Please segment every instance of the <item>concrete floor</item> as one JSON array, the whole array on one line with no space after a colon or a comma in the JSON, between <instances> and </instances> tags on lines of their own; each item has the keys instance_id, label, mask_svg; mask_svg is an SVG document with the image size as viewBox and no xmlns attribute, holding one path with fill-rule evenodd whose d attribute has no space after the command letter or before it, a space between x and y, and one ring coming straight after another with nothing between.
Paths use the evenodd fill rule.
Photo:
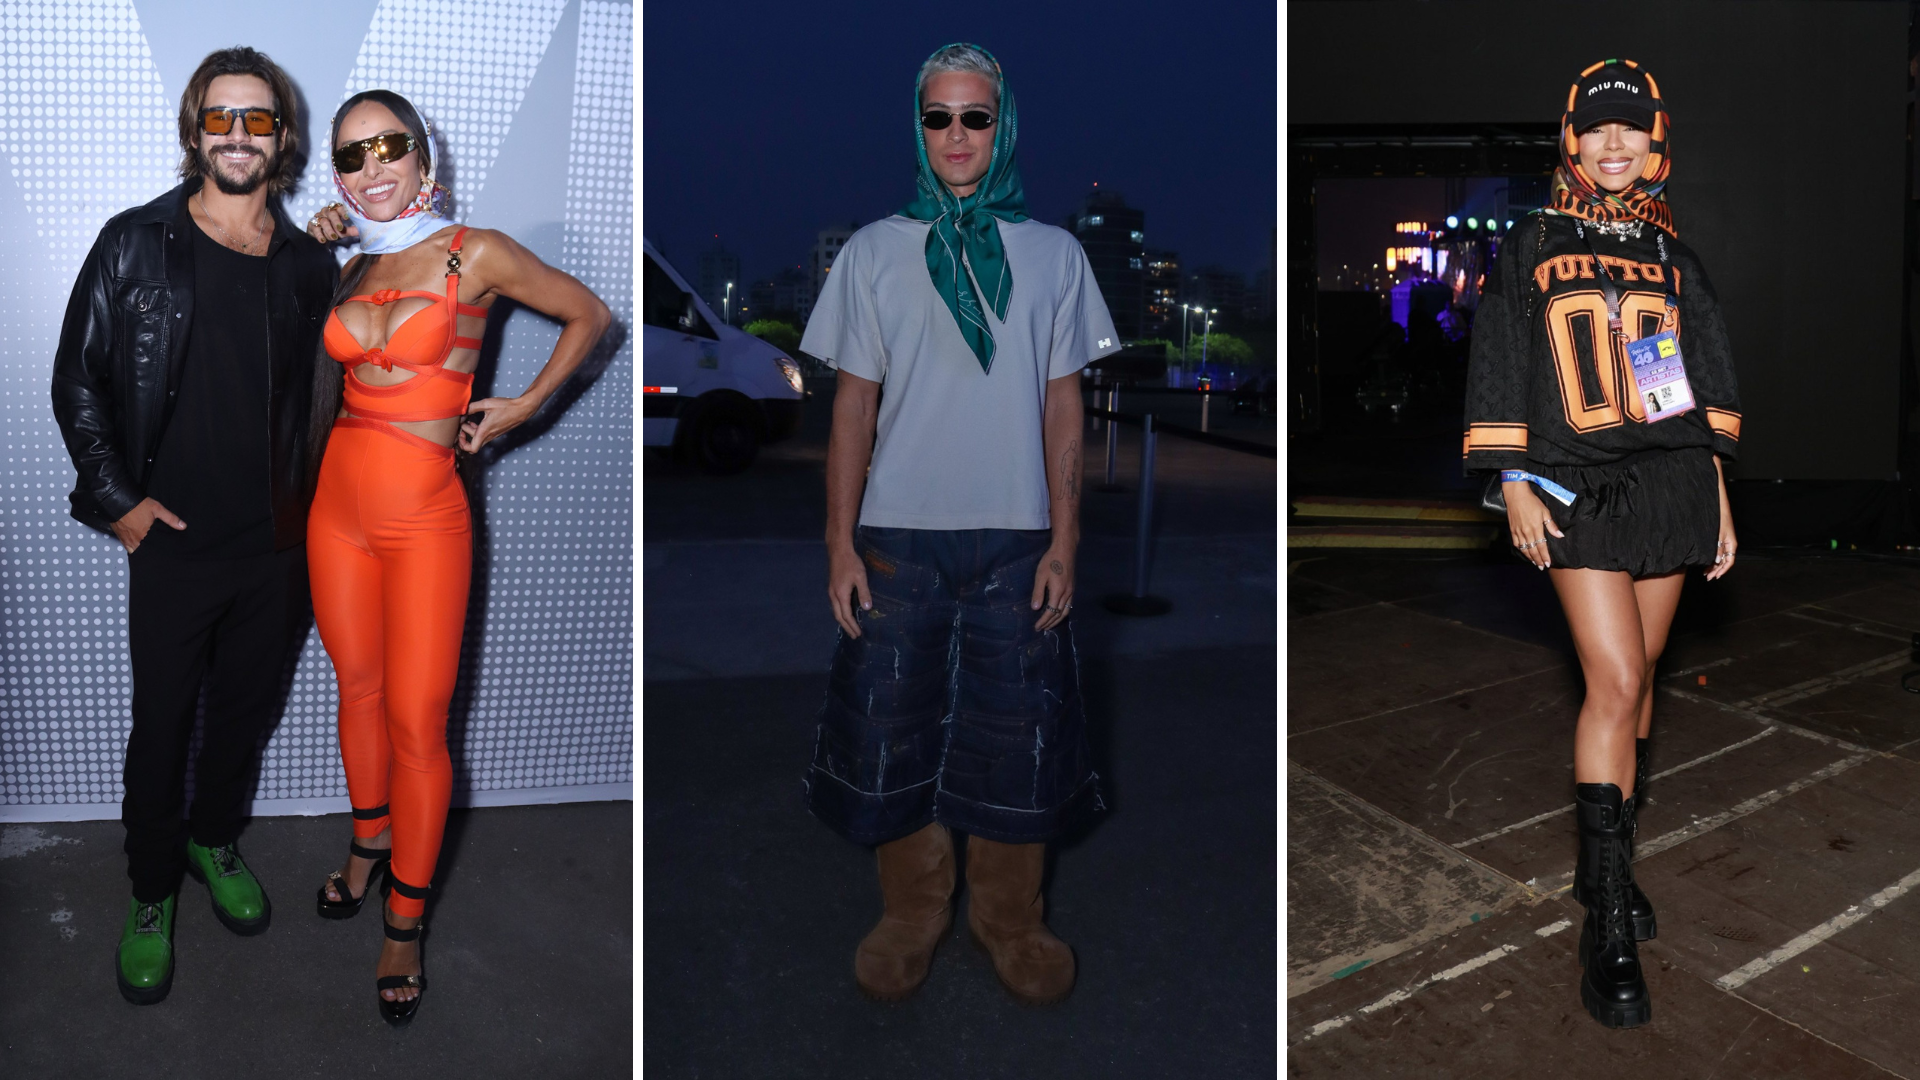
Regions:
<instances>
[{"instance_id":1,"label":"concrete floor","mask_svg":"<svg viewBox=\"0 0 1920 1080\"><path fill-rule=\"evenodd\" d=\"M1920 563L1860 557L1781 556L1749 551L1723 582L1690 581L1661 670L1636 872L1659 915L1659 938L1642 946L1654 1002L1653 1023L1633 1031L1608 1031L1591 1022L1578 1000L1575 952L1581 911L1566 896L1576 843L1571 812L1571 737L1582 688L1562 619L1545 577L1505 557L1346 553L1293 561L1289 574L1287 1046L1291 1077L1619 1076L1623 1067L1646 1066L1642 1075L1780 1077L1920 1076L1920 1038L1908 1021L1920 999L1920 697L1901 691L1898 675L1915 667L1907 642L1920 625Z\"/></svg>"},{"instance_id":2,"label":"concrete floor","mask_svg":"<svg viewBox=\"0 0 1920 1080\"><path fill-rule=\"evenodd\" d=\"M260 936L239 938L216 922L204 887L188 879L175 916L176 973L168 999L139 1008L120 998L111 967L130 895L118 821L0 826L0 1075L13 1080L247 1077L329 1080L366 1074L424 1080L483 1077L600 1078L630 1075L632 1063L632 803L613 802L455 811L451 816L423 951L430 989L410 1027L392 1030L378 1016L373 971L381 940L378 909L371 904L350 921L321 920L312 899L328 871L341 866L350 829L347 816L257 818L239 844L274 905L272 926Z\"/></svg>"},{"instance_id":3,"label":"concrete floor","mask_svg":"<svg viewBox=\"0 0 1920 1080\"><path fill-rule=\"evenodd\" d=\"M1109 811L1054 850L1047 893L1049 925L1077 951L1079 984L1061 1005L1024 1009L1007 997L959 924L937 952L929 982L907 1002L879 1006L860 998L851 976L854 948L881 911L871 850L845 842L805 813L800 791L834 634L824 595L822 467L829 396L818 396L800 438L772 448L743 476L706 479L656 455L646 463L644 601L644 1065L650 1077L792 1078L1264 1077L1276 1074L1277 496L1275 462L1166 437L1160 441L1158 538L1151 591L1174 600L1171 616L1129 621L1101 610L1097 598L1129 584L1133 495L1088 495L1075 616L1094 751ZM1118 462L1121 481L1136 484L1137 438L1123 428ZM1104 432L1089 429L1088 477L1102 473Z\"/></svg>"}]
</instances>

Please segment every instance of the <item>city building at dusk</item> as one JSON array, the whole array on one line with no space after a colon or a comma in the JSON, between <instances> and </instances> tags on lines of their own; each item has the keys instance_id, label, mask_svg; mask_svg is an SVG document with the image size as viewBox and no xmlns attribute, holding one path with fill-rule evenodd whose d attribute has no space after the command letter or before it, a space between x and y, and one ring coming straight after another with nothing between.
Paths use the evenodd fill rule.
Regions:
<instances>
[{"instance_id":1,"label":"city building at dusk","mask_svg":"<svg viewBox=\"0 0 1920 1080\"><path fill-rule=\"evenodd\" d=\"M754 282L750 288L746 307L742 309L747 321L787 314L797 317L802 327L810 314L813 296L810 277L804 268L797 265L783 269L771 277Z\"/></svg>"},{"instance_id":2,"label":"city building at dusk","mask_svg":"<svg viewBox=\"0 0 1920 1080\"><path fill-rule=\"evenodd\" d=\"M828 227L819 231L814 245L808 255L809 293L806 306L810 314L813 298L818 296L824 287L826 277L836 256L847 241L860 226L857 221L843 227Z\"/></svg>"},{"instance_id":3,"label":"city building at dusk","mask_svg":"<svg viewBox=\"0 0 1920 1080\"><path fill-rule=\"evenodd\" d=\"M1080 241L1121 340L1134 341L1147 337L1147 305L1144 211L1127 206L1123 194L1095 189L1062 224Z\"/></svg>"},{"instance_id":4,"label":"city building at dusk","mask_svg":"<svg viewBox=\"0 0 1920 1080\"><path fill-rule=\"evenodd\" d=\"M1146 338L1171 339L1179 332L1179 316L1183 293L1178 253L1169 251L1145 250L1145 323L1142 336Z\"/></svg>"},{"instance_id":5,"label":"city building at dusk","mask_svg":"<svg viewBox=\"0 0 1920 1080\"><path fill-rule=\"evenodd\" d=\"M1247 295L1246 279L1241 273L1220 266L1205 266L1196 269L1186 280L1186 292L1189 298L1188 302L1218 313L1213 319L1213 329L1238 332L1244 320Z\"/></svg>"}]
</instances>

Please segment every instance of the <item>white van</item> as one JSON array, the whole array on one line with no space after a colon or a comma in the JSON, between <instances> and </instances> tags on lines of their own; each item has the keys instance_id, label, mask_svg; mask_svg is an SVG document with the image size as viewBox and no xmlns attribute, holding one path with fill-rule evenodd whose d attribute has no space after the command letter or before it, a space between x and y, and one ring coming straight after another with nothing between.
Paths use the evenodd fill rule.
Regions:
<instances>
[{"instance_id":1,"label":"white van","mask_svg":"<svg viewBox=\"0 0 1920 1080\"><path fill-rule=\"evenodd\" d=\"M670 264L643 238L643 446L672 447L703 471L721 475L741 472L751 464L760 446L788 438L799 429L805 393L800 366L776 347L737 328L725 325Z\"/></svg>"}]
</instances>

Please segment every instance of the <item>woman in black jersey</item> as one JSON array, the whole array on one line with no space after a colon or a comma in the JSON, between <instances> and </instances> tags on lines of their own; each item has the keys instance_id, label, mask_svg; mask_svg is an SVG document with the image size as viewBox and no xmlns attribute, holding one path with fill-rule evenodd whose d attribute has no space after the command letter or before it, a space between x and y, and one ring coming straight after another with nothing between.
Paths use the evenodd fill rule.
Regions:
<instances>
[{"instance_id":1,"label":"woman in black jersey","mask_svg":"<svg viewBox=\"0 0 1920 1080\"><path fill-rule=\"evenodd\" d=\"M1650 733L1654 666L1665 643L1688 567L1702 567L1713 581L1732 568L1736 545L1720 463L1737 455L1740 416L1729 346L1716 300L1696 255L1678 241L1664 196L1670 125L1653 78L1631 61L1610 59L1584 70L1567 98L1552 204L1508 230L1478 309L1470 358L1465 456L1469 472L1498 472L1514 549L1551 576L1570 626L1587 687L1575 735L1574 774L1580 845L1573 895L1588 909L1580 946L1583 1002L1596 1020L1612 1028L1648 1023L1652 1012L1635 942L1655 937L1654 911L1631 877L1631 846Z\"/></svg>"}]
</instances>

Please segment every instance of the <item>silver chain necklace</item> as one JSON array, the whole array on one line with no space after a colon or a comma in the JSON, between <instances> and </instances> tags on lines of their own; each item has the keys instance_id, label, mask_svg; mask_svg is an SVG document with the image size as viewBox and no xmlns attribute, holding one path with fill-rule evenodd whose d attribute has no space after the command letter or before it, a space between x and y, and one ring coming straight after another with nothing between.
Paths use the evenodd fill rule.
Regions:
<instances>
[{"instance_id":1,"label":"silver chain necklace","mask_svg":"<svg viewBox=\"0 0 1920 1080\"><path fill-rule=\"evenodd\" d=\"M253 237L244 243L240 243L233 235L227 232L211 215L204 204L204 191L196 195L207 221L229 241L238 245L237 250L249 255L251 246L260 239L266 228L266 223L261 224Z\"/></svg>"}]
</instances>

